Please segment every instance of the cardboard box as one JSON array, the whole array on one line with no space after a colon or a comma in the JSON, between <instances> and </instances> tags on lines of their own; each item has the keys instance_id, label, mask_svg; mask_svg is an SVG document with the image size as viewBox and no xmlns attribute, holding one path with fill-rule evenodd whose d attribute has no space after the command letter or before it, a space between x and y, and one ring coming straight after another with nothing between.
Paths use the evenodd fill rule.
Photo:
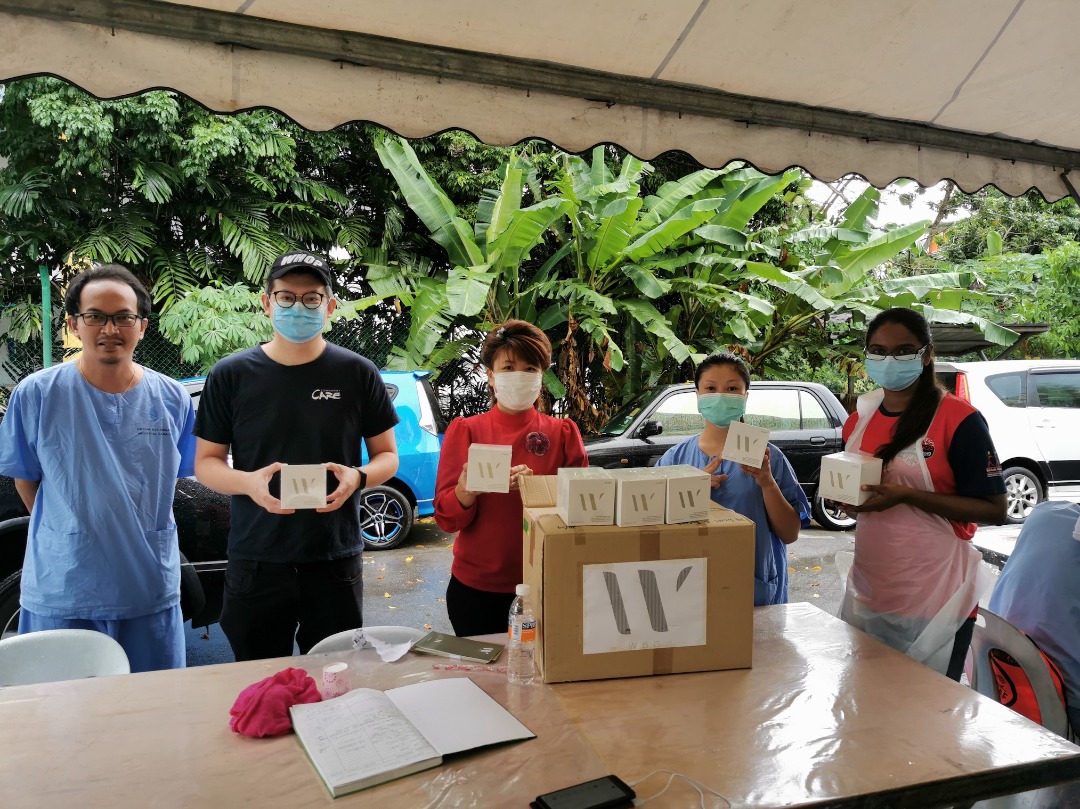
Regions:
<instances>
[{"instance_id":1,"label":"cardboard box","mask_svg":"<svg viewBox=\"0 0 1080 809\"><path fill-rule=\"evenodd\" d=\"M728 428L728 432L722 456L725 459L754 468L759 468L763 461L770 433L768 429L740 422L732 422Z\"/></svg>"},{"instance_id":2,"label":"cardboard box","mask_svg":"<svg viewBox=\"0 0 1080 809\"><path fill-rule=\"evenodd\" d=\"M861 486L865 484L874 485L881 483L882 459L865 454L846 451L823 456L821 464L818 493L823 498L850 505L862 505L872 494L862 491Z\"/></svg>"},{"instance_id":3,"label":"cardboard box","mask_svg":"<svg viewBox=\"0 0 1080 809\"><path fill-rule=\"evenodd\" d=\"M280 495L281 507L287 509L310 509L326 507L327 487L326 466L322 464L287 464L282 466L280 474Z\"/></svg>"},{"instance_id":4,"label":"cardboard box","mask_svg":"<svg viewBox=\"0 0 1080 809\"><path fill-rule=\"evenodd\" d=\"M509 493L512 446L476 443L469 446L467 466L467 476L468 490L472 492L496 492Z\"/></svg>"},{"instance_id":5,"label":"cardboard box","mask_svg":"<svg viewBox=\"0 0 1080 809\"><path fill-rule=\"evenodd\" d=\"M665 480L666 487L665 502L665 523L673 524L707 519L711 505L711 483L709 474L693 466L687 465L649 467L649 472Z\"/></svg>"},{"instance_id":6,"label":"cardboard box","mask_svg":"<svg viewBox=\"0 0 1080 809\"><path fill-rule=\"evenodd\" d=\"M665 519L667 488L667 480L652 473L647 469L617 469L611 471L615 481L615 508L614 523L620 526L649 525L663 524Z\"/></svg>"},{"instance_id":7,"label":"cardboard box","mask_svg":"<svg viewBox=\"0 0 1080 809\"><path fill-rule=\"evenodd\" d=\"M709 520L697 523L633 527L605 526L569 527L543 498L545 485L523 486L524 581L532 586L533 607L538 617L536 661L545 683L751 667L752 662L754 527L750 520L710 502Z\"/></svg>"},{"instance_id":8,"label":"cardboard box","mask_svg":"<svg viewBox=\"0 0 1080 809\"><path fill-rule=\"evenodd\" d=\"M615 508L615 479L608 470L600 468L560 468L557 473L556 496L555 506L559 515L567 526L592 525L610 525L614 522Z\"/></svg>"}]
</instances>

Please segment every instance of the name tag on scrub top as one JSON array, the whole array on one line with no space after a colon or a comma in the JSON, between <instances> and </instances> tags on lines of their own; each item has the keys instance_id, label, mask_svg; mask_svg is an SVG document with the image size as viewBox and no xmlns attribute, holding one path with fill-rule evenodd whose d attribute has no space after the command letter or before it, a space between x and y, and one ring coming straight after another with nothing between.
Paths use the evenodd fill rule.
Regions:
<instances>
[{"instance_id":1,"label":"name tag on scrub top","mask_svg":"<svg viewBox=\"0 0 1080 809\"><path fill-rule=\"evenodd\" d=\"M291 464L283 466L280 475L280 497L282 509L312 509L325 507L327 503L327 491L326 466L322 464Z\"/></svg>"}]
</instances>

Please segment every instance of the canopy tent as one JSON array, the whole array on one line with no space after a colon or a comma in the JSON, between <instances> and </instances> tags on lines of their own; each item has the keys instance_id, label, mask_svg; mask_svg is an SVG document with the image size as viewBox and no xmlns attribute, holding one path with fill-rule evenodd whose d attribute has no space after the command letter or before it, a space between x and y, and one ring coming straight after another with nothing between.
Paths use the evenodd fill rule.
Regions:
<instances>
[{"instance_id":1,"label":"canopy tent","mask_svg":"<svg viewBox=\"0 0 1080 809\"><path fill-rule=\"evenodd\" d=\"M103 98L163 87L179 90L219 113L264 106L278 109L309 129L327 129L352 120L371 121L411 138L460 127L490 144L506 145L537 136L573 152L610 141L646 159L671 150L683 150L705 165L718 167L740 158L771 174L797 164L824 181L857 172L879 187L905 176L927 186L947 177L968 192L990 183L1013 195L1035 187L1052 201L1074 192L1069 172L1080 167L1080 123L1071 47L1080 23L1080 6L1071 0L898 0L870 3L863 0L729 0L621 0L617 3L516 0L196 0L170 3L129 0L0 0L0 80L46 73L62 77Z\"/></svg>"}]
</instances>

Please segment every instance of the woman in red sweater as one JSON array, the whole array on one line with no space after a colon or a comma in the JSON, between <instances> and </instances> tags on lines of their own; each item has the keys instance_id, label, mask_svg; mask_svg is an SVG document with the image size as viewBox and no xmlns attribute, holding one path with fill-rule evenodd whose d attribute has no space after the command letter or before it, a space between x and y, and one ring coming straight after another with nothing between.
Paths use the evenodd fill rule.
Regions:
<instances>
[{"instance_id":1,"label":"woman in red sweater","mask_svg":"<svg viewBox=\"0 0 1080 809\"><path fill-rule=\"evenodd\" d=\"M579 430L574 422L541 414L535 407L541 390L542 375L551 362L551 343L540 329L524 321L510 320L487 335L480 352L495 405L486 413L452 421L442 443L435 498L435 520L442 530L458 533L453 545L454 559L446 595L447 611L455 633L460 636L496 633L506 630L509 608L522 577L522 505L518 485L522 476L555 474L560 467L587 467L587 458ZM468 489L467 470L468 449L472 442L512 446L510 491L506 493L475 493Z\"/></svg>"}]
</instances>

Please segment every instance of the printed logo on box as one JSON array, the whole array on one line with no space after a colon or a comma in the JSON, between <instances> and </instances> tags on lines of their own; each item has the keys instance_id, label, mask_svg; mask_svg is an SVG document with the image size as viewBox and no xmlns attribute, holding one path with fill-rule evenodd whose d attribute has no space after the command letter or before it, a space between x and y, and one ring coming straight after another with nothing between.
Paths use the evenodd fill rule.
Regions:
<instances>
[{"instance_id":1,"label":"printed logo on box","mask_svg":"<svg viewBox=\"0 0 1080 809\"><path fill-rule=\"evenodd\" d=\"M704 645L706 641L707 558L645 561L588 565L583 566L583 654Z\"/></svg>"}]
</instances>

